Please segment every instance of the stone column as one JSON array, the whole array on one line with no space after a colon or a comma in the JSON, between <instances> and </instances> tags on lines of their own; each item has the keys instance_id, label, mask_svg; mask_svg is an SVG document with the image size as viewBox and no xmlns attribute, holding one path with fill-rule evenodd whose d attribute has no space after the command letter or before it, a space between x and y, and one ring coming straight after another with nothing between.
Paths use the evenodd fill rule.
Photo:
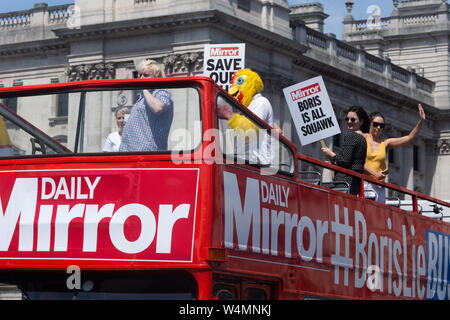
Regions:
<instances>
[{"instance_id":1,"label":"stone column","mask_svg":"<svg viewBox=\"0 0 450 320\"><path fill-rule=\"evenodd\" d=\"M401 153L402 153L403 158L402 165L403 177L402 182L404 183L403 187L408 188L406 189L414 190L414 169L413 162L414 158L413 151L413 144L409 144L407 145L402 147ZM407 200L411 197L406 197Z\"/></svg>"},{"instance_id":2,"label":"stone column","mask_svg":"<svg viewBox=\"0 0 450 320\"><path fill-rule=\"evenodd\" d=\"M343 40L345 40L345 36L352 33L353 31L353 25L354 19L351 13L354 2L349 0L350 1L345 2L346 7L348 12L343 22L344 24Z\"/></svg>"},{"instance_id":3,"label":"stone column","mask_svg":"<svg viewBox=\"0 0 450 320\"><path fill-rule=\"evenodd\" d=\"M436 149L437 159L436 167L436 171L433 178L433 186L432 188L433 192L433 196L439 199L450 201L450 175L449 171L450 165L450 137L446 137L448 138L443 138L438 141Z\"/></svg>"}]
</instances>

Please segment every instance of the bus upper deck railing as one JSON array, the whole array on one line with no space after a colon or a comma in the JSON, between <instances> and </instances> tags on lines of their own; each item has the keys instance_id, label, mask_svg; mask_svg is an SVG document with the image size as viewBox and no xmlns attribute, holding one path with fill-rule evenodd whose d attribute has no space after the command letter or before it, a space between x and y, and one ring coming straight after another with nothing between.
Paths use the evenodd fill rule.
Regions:
<instances>
[{"instance_id":1,"label":"bus upper deck railing","mask_svg":"<svg viewBox=\"0 0 450 320\"><path fill-rule=\"evenodd\" d=\"M418 199L426 200L435 204L443 206L450 209L450 203L432 197L403 187L371 178L357 172L347 169L307 156L301 154L297 154L297 159L308 163L314 165L327 169L344 173L361 179L361 184L360 188L359 197L364 199L364 181L376 184L377 185L411 196L412 200L412 212L419 214L419 208ZM302 180L305 182L312 182L308 181Z\"/></svg>"}]
</instances>

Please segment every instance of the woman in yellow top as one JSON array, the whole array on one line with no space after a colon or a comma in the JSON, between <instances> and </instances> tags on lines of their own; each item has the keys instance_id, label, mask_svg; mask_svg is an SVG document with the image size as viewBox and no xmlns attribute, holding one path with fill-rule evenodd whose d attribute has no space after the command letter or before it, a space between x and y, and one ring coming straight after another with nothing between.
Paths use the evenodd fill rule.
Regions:
<instances>
[{"instance_id":1,"label":"woman in yellow top","mask_svg":"<svg viewBox=\"0 0 450 320\"><path fill-rule=\"evenodd\" d=\"M412 131L406 136L381 140L381 135L385 124L384 117L381 113L377 112L370 114L370 126L369 133L365 134L367 145L366 161L364 167L364 171L365 175L384 182L387 174L386 163L386 155L388 150L401 147L413 141L418 134L426 118L422 105L418 103L418 107L420 119ZM376 201L384 203L385 201L385 192L384 187L371 183L365 181L364 188L366 197L375 191L376 197Z\"/></svg>"}]
</instances>

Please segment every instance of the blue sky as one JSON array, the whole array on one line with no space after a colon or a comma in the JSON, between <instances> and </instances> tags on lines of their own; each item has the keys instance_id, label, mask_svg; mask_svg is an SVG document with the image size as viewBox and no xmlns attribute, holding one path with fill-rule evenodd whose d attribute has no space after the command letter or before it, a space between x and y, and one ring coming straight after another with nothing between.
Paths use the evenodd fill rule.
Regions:
<instances>
[{"instance_id":1,"label":"blue sky","mask_svg":"<svg viewBox=\"0 0 450 320\"><path fill-rule=\"evenodd\" d=\"M343 32L343 24L342 22L347 14L346 6L345 4L346 0L288 0L288 2L291 6L295 5L318 2L322 3L324 10L329 16L325 21L324 33L334 33L340 39ZM366 13L368 8L373 5L377 5L380 9L381 17L386 17L390 15L394 8L392 0L353 0L354 3L352 11L352 16L357 20L369 19L370 13Z\"/></svg>"},{"instance_id":2,"label":"blue sky","mask_svg":"<svg viewBox=\"0 0 450 320\"><path fill-rule=\"evenodd\" d=\"M345 4L346 0L288 0L289 5L295 5L316 2L322 3L326 13L330 15L325 21L324 33L334 33L340 39L343 31L342 22L347 13ZM352 14L354 18L358 20L363 19L367 19L370 15L367 11L368 7L372 5L376 5L380 7L382 17L389 16L393 9L392 0L354 0L354 4ZM31 9L35 3L45 2L50 6L63 4L74 3L74 0L4 0L0 0L0 12L6 12Z\"/></svg>"},{"instance_id":3,"label":"blue sky","mask_svg":"<svg viewBox=\"0 0 450 320\"><path fill-rule=\"evenodd\" d=\"M66 4L70 4L76 2L73 0L11 0L0 0L0 13L15 11L23 10L27 10L33 8L35 3L46 3L50 6ZM97 0L92 0L95 1L99 1Z\"/></svg>"}]
</instances>

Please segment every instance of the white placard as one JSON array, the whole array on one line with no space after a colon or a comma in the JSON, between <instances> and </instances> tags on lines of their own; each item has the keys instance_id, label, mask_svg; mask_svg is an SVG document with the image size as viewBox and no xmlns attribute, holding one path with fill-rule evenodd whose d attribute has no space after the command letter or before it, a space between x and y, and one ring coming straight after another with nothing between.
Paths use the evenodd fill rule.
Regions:
<instances>
[{"instance_id":1,"label":"white placard","mask_svg":"<svg viewBox=\"0 0 450 320\"><path fill-rule=\"evenodd\" d=\"M233 74L240 69L245 69L245 46L244 42L239 44L211 44L205 45L204 52L204 63L203 68L204 72L204 76L211 78L226 91L228 91Z\"/></svg>"},{"instance_id":2,"label":"white placard","mask_svg":"<svg viewBox=\"0 0 450 320\"><path fill-rule=\"evenodd\" d=\"M315 142L340 133L341 131L338 123L322 77L319 76L283 89L284 95L286 100L298 134L302 146Z\"/></svg>"}]
</instances>

